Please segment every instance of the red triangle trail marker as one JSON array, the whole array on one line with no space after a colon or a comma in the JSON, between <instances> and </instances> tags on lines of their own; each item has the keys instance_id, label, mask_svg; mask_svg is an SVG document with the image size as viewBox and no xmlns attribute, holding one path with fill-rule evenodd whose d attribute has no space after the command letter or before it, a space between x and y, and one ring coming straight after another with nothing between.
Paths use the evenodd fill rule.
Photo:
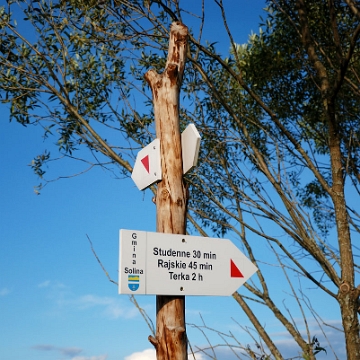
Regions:
<instances>
[{"instance_id":1,"label":"red triangle trail marker","mask_svg":"<svg viewBox=\"0 0 360 360\"><path fill-rule=\"evenodd\" d=\"M160 157L160 139L155 139L154 141L138 152L131 177L140 191L155 183L162 179L162 173Z\"/></svg>"},{"instance_id":2,"label":"red triangle trail marker","mask_svg":"<svg viewBox=\"0 0 360 360\"><path fill-rule=\"evenodd\" d=\"M235 264L232 259L230 259L230 263L231 275L232 278L242 278L244 277L240 270L238 268Z\"/></svg>"},{"instance_id":3,"label":"red triangle trail marker","mask_svg":"<svg viewBox=\"0 0 360 360\"><path fill-rule=\"evenodd\" d=\"M149 155L147 155L142 159L141 160L141 161L148 173L150 173L149 166Z\"/></svg>"}]
</instances>

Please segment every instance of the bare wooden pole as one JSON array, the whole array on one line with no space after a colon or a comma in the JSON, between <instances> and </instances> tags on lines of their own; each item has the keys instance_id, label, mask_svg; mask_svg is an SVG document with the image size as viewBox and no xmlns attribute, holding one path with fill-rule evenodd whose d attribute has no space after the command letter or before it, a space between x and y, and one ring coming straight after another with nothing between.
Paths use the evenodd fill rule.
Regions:
<instances>
[{"instance_id":1,"label":"bare wooden pole","mask_svg":"<svg viewBox=\"0 0 360 360\"><path fill-rule=\"evenodd\" d=\"M156 137L160 139L160 146L162 170L162 180L158 185L156 198L157 220L156 228L158 232L177 234L186 234L186 209L187 197L183 179L180 127L179 126L179 95L186 58L186 53L188 34L188 28L180 22L175 22L171 25L168 57L164 72L160 74L153 70L146 72L145 77L152 91L156 128ZM185 296L157 296L156 339L150 338L151 343L156 347L157 360L187 360L187 343L185 321Z\"/></svg>"}]
</instances>

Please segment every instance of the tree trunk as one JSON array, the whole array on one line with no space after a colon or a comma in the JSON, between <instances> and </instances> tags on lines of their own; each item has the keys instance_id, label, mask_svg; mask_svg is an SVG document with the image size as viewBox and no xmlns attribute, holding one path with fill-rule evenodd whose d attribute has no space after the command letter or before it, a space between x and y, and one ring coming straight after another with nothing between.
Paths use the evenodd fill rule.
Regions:
<instances>
[{"instance_id":1,"label":"tree trunk","mask_svg":"<svg viewBox=\"0 0 360 360\"><path fill-rule=\"evenodd\" d=\"M328 101L329 145L330 151L333 183L332 186L332 197L334 205L341 264L341 285L339 286L338 299L340 307L345 337L347 355L349 360L360 360L360 348L359 325L358 313L359 309L359 289L355 287L354 265L350 231L348 219L348 215L346 207L343 168L340 143L338 131L336 127L336 118L333 104Z\"/></svg>"},{"instance_id":2,"label":"tree trunk","mask_svg":"<svg viewBox=\"0 0 360 360\"><path fill-rule=\"evenodd\" d=\"M332 184L330 194L334 205L337 234L340 254L341 274L341 284L339 285L338 300L340 307L343 327L345 336L347 360L360 360L360 348L359 325L358 310L359 312L359 296L360 290L355 287L354 264L350 230L349 225L349 218L346 205L341 145L340 136L336 114L336 95L339 89L337 84L331 85L327 70L317 54L316 47L311 35L305 0L298 0L296 1L301 27L301 38L310 60L317 74L318 82L323 100L324 107L324 111L327 117L328 131L328 138L332 175ZM335 5L329 3L331 7Z\"/></svg>"},{"instance_id":3,"label":"tree trunk","mask_svg":"<svg viewBox=\"0 0 360 360\"><path fill-rule=\"evenodd\" d=\"M146 72L145 78L152 90L156 128L156 135L160 140L160 146L162 173L162 180L158 185L156 198L157 218L157 232L180 234L186 234L186 206L187 200L186 191L183 181L181 142L179 119L179 94L186 58L188 31L183 24L176 22L171 25L168 59L164 72L160 75L153 70ZM172 296L157 296L156 339L150 339L156 349L157 360L187 360L187 342L185 324L185 296Z\"/></svg>"}]
</instances>

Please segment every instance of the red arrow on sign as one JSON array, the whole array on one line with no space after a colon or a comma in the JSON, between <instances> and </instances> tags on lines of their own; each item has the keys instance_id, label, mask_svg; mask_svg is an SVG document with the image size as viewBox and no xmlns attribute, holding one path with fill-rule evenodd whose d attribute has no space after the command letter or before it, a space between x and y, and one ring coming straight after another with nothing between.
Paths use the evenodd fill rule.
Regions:
<instances>
[{"instance_id":1,"label":"red arrow on sign","mask_svg":"<svg viewBox=\"0 0 360 360\"><path fill-rule=\"evenodd\" d=\"M141 161L148 173L150 173L149 166L149 155L147 155L142 159L141 160Z\"/></svg>"},{"instance_id":2,"label":"red arrow on sign","mask_svg":"<svg viewBox=\"0 0 360 360\"><path fill-rule=\"evenodd\" d=\"M232 277L238 278L242 278L244 277L240 270L238 268L232 260L230 258L230 267L231 277L234 278Z\"/></svg>"}]
</instances>

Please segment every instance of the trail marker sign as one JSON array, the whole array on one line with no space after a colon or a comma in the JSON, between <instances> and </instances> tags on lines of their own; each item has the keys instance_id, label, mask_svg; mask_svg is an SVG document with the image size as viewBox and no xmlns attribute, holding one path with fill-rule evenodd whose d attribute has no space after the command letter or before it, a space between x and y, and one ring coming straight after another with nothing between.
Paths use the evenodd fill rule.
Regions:
<instances>
[{"instance_id":1,"label":"trail marker sign","mask_svg":"<svg viewBox=\"0 0 360 360\"><path fill-rule=\"evenodd\" d=\"M234 292L257 271L256 267L229 239L207 238L194 236L148 232L132 230L120 230L119 294L191 295L206 295L229 296Z\"/></svg>"},{"instance_id":2,"label":"trail marker sign","mask_svg":"<svg viewBox=\"0 0 360 360\"><path fill-rule=\"evenodd\" d=\"M143 190L156 182L160 181L162 178L162 173L160 151L160 140L155 138L155 140L138 152L131 177L137 186L139 190ZM194 124L189 124L181 135L182 156L183 166L183 174L185 174L195 167L197 163L201 138Z\"/></svg>"},{"instance_id":3,"label":"trail marker sign","mask_svg":"<svg viewBox=\"0 0 360 360\"><path fill-rule=\"evenodd\" d=\"M197 165L201 137L194 124L189 124L186 128L181 135L182 158L183 164L183 174L185 174L191 170L191 169Z\"/></svg>"},{"instance_id":4,"label":"trail marker sign","mask_svg":"<svg viewBox=\"0 0 360 360\"><path fill-rule=\"evenodd\" d=\"M139 189L142 190L153 184L158 181L160 181L162 177L162 173L160 155L160 141L158 138L151 142L151 143L138 152L135 163L131 177Z\"/></svg>"}]
</instances>

